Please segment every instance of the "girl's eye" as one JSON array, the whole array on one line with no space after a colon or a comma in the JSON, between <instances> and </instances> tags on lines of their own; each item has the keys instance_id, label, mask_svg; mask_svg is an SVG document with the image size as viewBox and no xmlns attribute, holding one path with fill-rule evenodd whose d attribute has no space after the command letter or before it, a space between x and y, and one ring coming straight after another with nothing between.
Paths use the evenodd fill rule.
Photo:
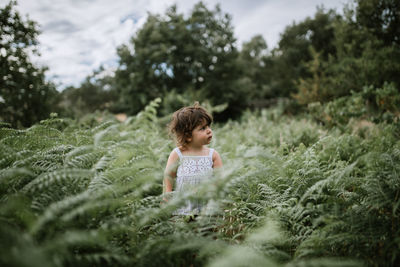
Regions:
<instances>
[{"instance_id":1,"label":"girl's eye","mask_svg":"<svg viewBox=\"0 0 400 267\"><path fill-rule=\"evenodd\" d=\"M202 130L206 130L208 128L206 127L210 127L208 125L206 126L204 126L199 129Z\"/></svg>"}]
</instances>

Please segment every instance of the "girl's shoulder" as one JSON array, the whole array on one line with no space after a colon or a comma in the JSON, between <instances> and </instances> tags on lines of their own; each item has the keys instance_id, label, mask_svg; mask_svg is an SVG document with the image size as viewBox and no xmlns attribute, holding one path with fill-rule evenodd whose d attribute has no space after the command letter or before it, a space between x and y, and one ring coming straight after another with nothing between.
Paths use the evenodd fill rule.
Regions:
<instances>
[{"instance_id":1,"label":"girl's shoulder","mask_svg":"<svg viewBox=\"0 0 400 267\"><path fill-rule=\"evenodd\" d=\"M180 151L175 148L176 149L173 149L170 153L168 160L170 161L174 161L177 160L180 156Z\"/></svg>"},{"instance_id":2,"label":"girl's shoulder","mask_svg":"<svg viewBox=\"0 0 400 267\"><path fill-rule=\"evenodd\" d=\"M212 149L211 148L212 152L212 158L215 159L216 157L220 157L218 152L216 151L218 150Z\"/></svg>"},{"instance_id":3,"label":"girl's shoulder","mask_svg":"<svg viewBox=\"0 0 400 267\"><path fill-rule=\"evenodd\" d=\"M213 167L216 168L222 167L223 163L222 165L222 160L219 154L216 150L214 150L212 155Z\"/></svg>"}]
</instances>

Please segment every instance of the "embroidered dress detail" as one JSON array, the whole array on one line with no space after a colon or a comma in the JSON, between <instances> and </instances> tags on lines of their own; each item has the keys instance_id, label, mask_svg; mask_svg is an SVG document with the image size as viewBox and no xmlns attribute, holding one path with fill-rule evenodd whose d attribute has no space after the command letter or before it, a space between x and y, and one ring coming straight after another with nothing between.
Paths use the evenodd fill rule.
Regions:
<instances>
[{"instance_id":1,"label":"embroidered dress detail","mask_svg":"<svg viewBox=\"0 0 400 267\"><path fill-rule=\"evenodd\" d=\"M177 171L176 188L176 192L184 192L189 190L193 190L199 183L210 178L212 174L213 167L213 163L212 156L215 149L210 149L209 154L205 156L184 156L178 148L173 149L178 155L180 160L179 165ZM175 215L184 215L199 214L204 205L198 201L186 201L185 205L174 212Z\"/></svg>"}]
</instances>

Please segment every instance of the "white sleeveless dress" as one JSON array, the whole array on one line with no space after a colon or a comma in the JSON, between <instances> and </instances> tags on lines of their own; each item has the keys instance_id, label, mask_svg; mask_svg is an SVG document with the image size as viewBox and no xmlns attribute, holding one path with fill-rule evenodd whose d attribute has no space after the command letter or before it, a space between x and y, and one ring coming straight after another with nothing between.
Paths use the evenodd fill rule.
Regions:
<instances>
[{"instance_id":1,"label":"white sleeveless dress","mask_svg":"<svg viewBox=\"0 0 400 267\"><path fill-rule=\"evenodd\" d=\"M183 192L189 190L193 190L198 184L207 179L211 178L213 169L213 163L212 156L215 149L210 149L209 154L205 156L186 156L182 154L179 148L175 148L174 151L178 154L179 158L179 163L177 171L177 176L175 190L177 192ZM173 214L176 215L185 215L200 214L204 204L199 201L192 201L186 201L185 205L177 209Z\"/></svg>"}]
</instances>

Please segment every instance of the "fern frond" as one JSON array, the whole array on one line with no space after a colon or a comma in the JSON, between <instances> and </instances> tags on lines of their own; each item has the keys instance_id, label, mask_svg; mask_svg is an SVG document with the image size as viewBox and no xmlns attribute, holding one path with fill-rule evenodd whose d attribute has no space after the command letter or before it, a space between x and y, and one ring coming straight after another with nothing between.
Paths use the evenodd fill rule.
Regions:
<instances>
[{"instance_id":1,"label":"fern frond","mask_svg":"<svg viewBox=\"0 0 400 267\"><path fill-rule=\"evenodd\" d=\"M104 155L93 165L92 169L98 172L103 171L109 166L112 160L114 160L114 156L109 152L108 153Z\"/></svg>"},{"instance_id":2,"label":"fern frond","mask_svg":"<svg viewBox=\"0 0 400 267\"><path fill-rule=\"evenodd\" d=\"M109 127L110 127L116 123L113 121L107 121L105 122L104 122L90 130L91 134L95 134Z\"/></svg>"},{"instance_id":3,"label":"fern frond","mask_svg":"<svg viewBox=\"0 0 400 267\"><path fill-rule=\"evenodd\" d=\"M24 168L9 168L7 169L1 169L0 172L0 195L2 198L7 196L5 194L11 194L19 192L20 189L32 180L35 175L33 172L28 169Z\"/></svg>"},{"instance_id":4,"label":"fern frond","mask_svg":"<svg viewBox=\"0 0 400 267\"><path fill-rule=\"evenodd\" d=\"M57 221L61 215L75 207L80 204L90 200L91 199L96 199L97 195L88 191L84 191L79 194L67 197L59 201L51 203L38 218L32 226L30 230L30 234L34 235L38 232L45 229L47 224L53 221Z\"/></svg>"},{"instance_id":5,"label":"fern frond","mask_svg":"<svg viewBox=\"0 0 400 267\"><path fill-rule=\"evenodd\" d=\"M103 130L96 132L94 136L94 146L98 146L103 140L103 139L110 138L115 138L115 134L116 136L118 133L118 128L117 130L118 125L116 124L114 124L109 126Z\"/></svg>"},{"instance_id":6,"label":"fern frond","mask_svg":"<svg viewBox=\"0 0 400 267\"><path fill-rule=\"evenodd\" d=\"M42 174L22 188L22 191L26 193L33 193L45 190L48 190L51 186L67 184L75 184L83 190L84 190L92 178L94 174L91 170L77 169L61 169L58 170Z\"/></svg>"}]
</instances>

